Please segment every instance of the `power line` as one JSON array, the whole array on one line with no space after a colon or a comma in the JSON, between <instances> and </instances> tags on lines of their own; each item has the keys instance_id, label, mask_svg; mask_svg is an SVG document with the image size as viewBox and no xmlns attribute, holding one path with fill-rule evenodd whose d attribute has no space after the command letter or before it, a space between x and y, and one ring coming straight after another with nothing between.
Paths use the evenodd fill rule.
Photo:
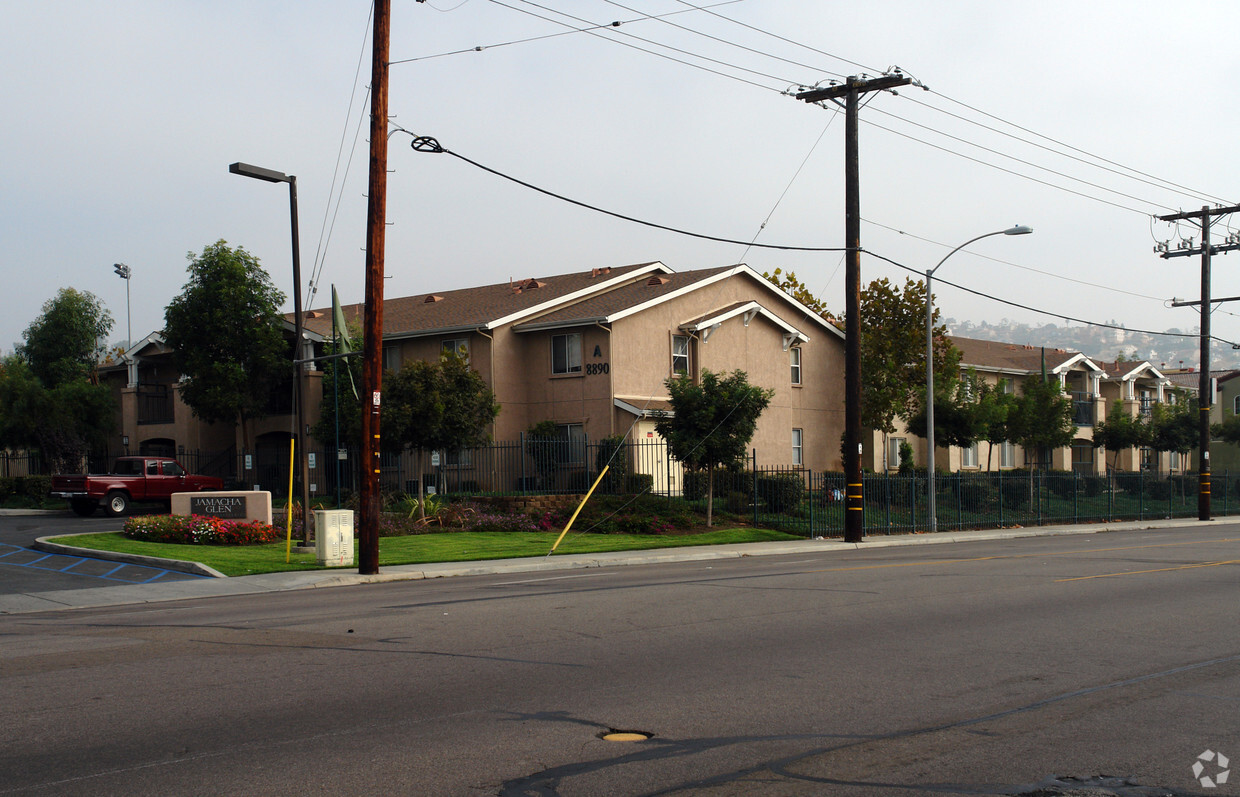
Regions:
<instances>
[{"instance_id":1,"label":"power line","mask_svg":"<svg viewBox=\"0 0 1240 797\"><path fill-rule=\"evenodd\" d=\"M396 130L412 136L411 147L418 152L450 155L481 170L547 196L589 210L633 223L681 235L728 244L786 251L819 252L848 252L848 247L817 247L763 244L693 232L633 217L576 200L540 187L489 167L444 147L433 137L419 135L398 126ZM1140 329L1082 319L1059 312L1045 310L973 289L941 278L939 282L989 300L1031 312L1095 327L1122 330L1163 337L1195 338L1197 335ZM923 271L861 247L861 252L918 275L925 275ZM1220 342L1240 348L1240 344L1215 337Z\"/></svg>"},{"instance_id":2,"label":"power line","mask_svg":"<svg viewBox=\"0 0 1240 797\"><path fill-rule=\"evenodd\" d=\"M772 86L768 86L734 75L729 74L662 53L647 49L625 41L605 36L598 32L600 28L605 29L611 26L599 26L567 13L549 9L527 0L517 1L588 24L589 28L577 29L565 22L538 14L531 11L513 6L499 0L488 0L493 4L549 22L578 30L614 43L687 66L769 91L782 92ZM780 82L788 85L790 81L750 70L666 45L651 41L617 30L621 35L687 55Z\"/></svg>"},{"instance_id":3,"label":"power line","mask_svg":"<svg viewBox=\"0 0 1240 797\"><path fill-rule=\"evenodd\" d=\"M659 15L647 15L629 20L619 20L586 28L576 28L555 33L529 37L486 45L479 45L467 48L428 55L391 61L389 65L397 65L475 52L482 52L486 50L533 42L601 29L620 27L621 25L669 16L690 13L697 9L683 9ZM704 8L710 8L742 2L742 0L724 0Z\"/></svg>"},{"instance_id":4,"label":"power line","mask_svg":"<svg viewBox=\"0 0 1240 797\"><path fill-rule=\"evenodd\" d=\"M1090 167L1103 170L1124 178L1140 182L1164 190L1177 190L1197 199L1207 199L1211 201L1226 202L1220 198L1207 194L1196 192L1184 186L1125 167L1113 168L1104 164L1120 165L1095 155L1084 154L1103 163L1097 163L1045 145L924 102L908 95L902 95L906 101L983 129L1059 156L1073 160ZM999 120L1003 123L1038 137L1047 139L1059 145L1078 152L1082 151L1027 130L1013 123ZM923 87L932 94L951 100L943 95ZM991 118L998 118L974 108L976 113L982 113Z\"/></svg>"}]
</instances>

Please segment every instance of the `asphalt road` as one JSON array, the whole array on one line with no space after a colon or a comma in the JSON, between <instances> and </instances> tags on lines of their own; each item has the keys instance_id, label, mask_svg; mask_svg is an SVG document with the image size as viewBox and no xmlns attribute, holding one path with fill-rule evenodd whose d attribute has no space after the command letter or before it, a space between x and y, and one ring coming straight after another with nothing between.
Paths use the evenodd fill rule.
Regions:
<instances>
[{"instance_id":1,"label":"asphalt road","mask_svg":"<svg viewBox=\"0 0 1240 797\"><path fill-rule=\"evenodd\" d=\"M1237 794L1235 784L1206 788L1191 768L1208 749L1201 775L1219 777L1218 754L1240 757L1240 637L1237 633L1240 526L1215 524L1182 530L1021 539L535 574L440 579L0 617L0 794L78 794L813 795L1030 793L1053 776L1095 783L1103 775L1127 779L1113 794ZM599 738L611 729L649 732L648 741L615 742Z\"/></svg>"}]
</instances>

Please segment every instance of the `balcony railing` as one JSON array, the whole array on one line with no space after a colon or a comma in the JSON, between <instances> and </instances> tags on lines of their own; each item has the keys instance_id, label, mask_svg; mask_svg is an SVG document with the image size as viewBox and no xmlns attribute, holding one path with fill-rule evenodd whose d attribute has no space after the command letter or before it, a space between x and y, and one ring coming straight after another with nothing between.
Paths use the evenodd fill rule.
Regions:
<instances>
[{"instance_id":1,"label":"balcony railing","mask_svg":"<svg viewBox=\"0 0 1240 797\"><path fill-rule=\"evenodd\" d=\"M1073 406L1073 418L1075 425L1082 426L1092 426L1095 422L1095 399L1092 394L1085 392L1072 392Z\"/></svg>"},{"instance_id":2,"label":"balcony railing","mask_svg":"<svg viewBox=\"0 0 1240 797\"><path fill-rule=\"evenodd\" d=\"M174 404L172 392L167 385L147 385L138 387L137 396L138 424L165 424L174 422Z\"/></svg>"}]
</instances>

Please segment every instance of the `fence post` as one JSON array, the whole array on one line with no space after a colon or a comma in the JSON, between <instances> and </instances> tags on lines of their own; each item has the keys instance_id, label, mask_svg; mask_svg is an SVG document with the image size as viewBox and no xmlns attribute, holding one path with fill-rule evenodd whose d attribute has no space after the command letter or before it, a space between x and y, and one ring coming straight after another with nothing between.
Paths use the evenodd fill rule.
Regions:
<instances>
[{"instance_id":1,"label":"fence post","mask_svg":"<svg viewBox=\"0 0 1240 797\"><path fill-rule=\"evenodd\" d=\"M956 488L957 517L958 519L957 526L957 530L961 530L963 526L962 488L963 474L958 471L955 478Z\"/></svg>"},{"instance_id":2,"label":"fence post","mask_svg":"<svg viewBox=\"0 0 1240 797\"><path fill-rule=\"evenodd\" d=\"M524 497L526 490L527 483L526 478L525 459L525 435L523 431L519 433L519 445L517 454L520 464L520 469L519 488L520 492Z\"/></svg>"},{"instance_id":3,"label":"fence post","mask_svg":"<svg viewBox=\"0 0 1240 797\"><path fill-rule=\"evenodd\" d=\"M756 447L752 451L752 487L753 523L756 528L759 522L758 515L758 491L757 486L758 482L757 473L757 467Z\"/></svg>"},{"instance_id":4,"label":"fence post","mask_svg":"<svg viewBox=\"0 0 1240 797\"><path fill-rule=\"evenodd\" d=\"M1075 469L1073 472L1073 483L1074 488L1073 495L1073 504L1074 508L1073 517L1073 522L1075 523L1079 522L1079 490L1080 484L1079 473Z\"/></svg>"},{"instance_id":5,"label":"fence post","mask_svg":"<svg viewBox=\"0 0 1240 797\"><path fill-rule=\"evenodd\" d=\"M1139 486L1139 520L1144 518L1144 470L1138 470Z\"/></svg>"},{"instance_id":6,"label":"fence post","mask_svg":"<svg viewBox=\"0 0 1240 797\"><path fill-rule=\"evenodd\" d=\"M1004 525L1004 506L1003 471L1001 467L998 473L998 480L999 516L999 525L1001 529Z\"/></svg>"},{"instance_id":7,"label":"fence post","mask_svg":"<svg viewBox=\"0 0 1240 797\"><path fill-rule=\"evenodd\" d=\"M808 538L814 539L814 488L813 470L807 470L809 489L809 531Z\"/></svg>"}]
</instances>

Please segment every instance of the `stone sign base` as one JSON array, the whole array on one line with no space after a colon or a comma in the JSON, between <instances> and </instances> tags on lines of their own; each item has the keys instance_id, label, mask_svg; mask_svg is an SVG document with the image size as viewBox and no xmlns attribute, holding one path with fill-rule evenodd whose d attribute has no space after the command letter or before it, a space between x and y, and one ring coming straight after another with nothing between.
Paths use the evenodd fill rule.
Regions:
<instances>
[{"instance_id":1,"label":"stone sign base","mask_svg":"<svg viewBox=\"0 0 1240 797\"><path fill-rule=\"evenodd\" d=\"M272 500L270 491L209 491L174 493L171 498L171 513L175 515L196 515L261 522L270 525L272 521Z\"/></svg>"}]
</instances>

